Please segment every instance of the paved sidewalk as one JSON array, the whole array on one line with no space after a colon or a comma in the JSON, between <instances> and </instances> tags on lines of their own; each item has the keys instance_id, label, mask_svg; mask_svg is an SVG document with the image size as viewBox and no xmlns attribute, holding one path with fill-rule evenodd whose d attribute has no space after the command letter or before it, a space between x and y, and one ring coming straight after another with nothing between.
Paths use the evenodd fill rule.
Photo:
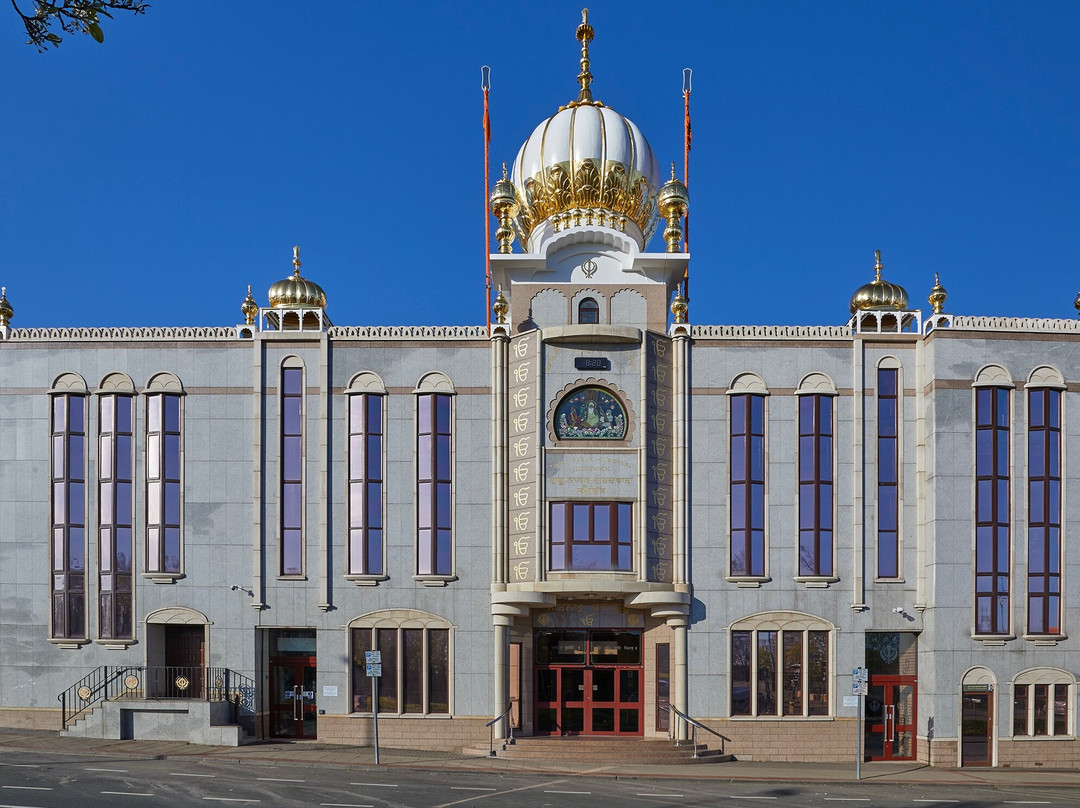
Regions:
<instances>
[{"instance_id":1,"label":"paved sidewalk","mask_svg":"<svg viewBox=\"0 0 1080 808\"><path fill-rule=\"evenodd\" d=\"M816 783L847 783L855 781L855 764L735 762L684 764L603 765L592 762L524 760L431 751L381 748L379 765L375 764L373 747L336 745L313 742L255 742L236 747L205 746L174 741L126 741L62 737L51 731L0 729L0 761L5 753L77 754L123 759L180 759L246 763L258 765L327 766L366 770L413 769L532 773L564 776L670 778L729 782L752 781ZM1080 787L1080 770L1022 769L960 769L934 768L908 763L867 763L862 765L862 780L866 783L894 784Z\"/></svg>"}]
</instances>

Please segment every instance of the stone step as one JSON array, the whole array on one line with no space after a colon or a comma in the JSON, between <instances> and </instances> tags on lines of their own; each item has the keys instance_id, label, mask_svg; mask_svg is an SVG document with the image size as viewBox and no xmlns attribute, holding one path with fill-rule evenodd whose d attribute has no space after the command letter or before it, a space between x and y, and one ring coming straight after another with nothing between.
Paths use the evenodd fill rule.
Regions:
<instances>
[{"instance_id":1,"label":"stone step","mask_svg":"<svg viewBox=\"0 0 1080 808\"><path fill-rule=\"evenodd\" d=\"M572 737L568 738L525 737L515 739L515 744L504 746L500 741L495 744L495 756L510 759L557 761L572 761L594 762L598 765L605 763L681 764L688 763L725 762L732 759L732 755L726 755L699 743L695 759L693 745L684 744L677 746L665 739ZM488 749L464 749L467 754L488 754Z\"/></svg>"}]
</instances>

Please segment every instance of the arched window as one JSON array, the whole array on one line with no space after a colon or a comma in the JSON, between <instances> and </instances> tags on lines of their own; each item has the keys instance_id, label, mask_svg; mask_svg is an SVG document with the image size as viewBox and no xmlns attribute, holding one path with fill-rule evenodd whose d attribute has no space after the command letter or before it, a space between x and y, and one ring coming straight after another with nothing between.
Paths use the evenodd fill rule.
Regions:
<instances>
[{"instance_id":1,"label":"arched window","mask_svg":"<svg viewBox=\"0 0 1080 808\"><path fill-rule=\"evenodd\" d=\"M84 380L75 373L65 373L58 378L49 392L51 397L51 533L52 607L50 636L58 640L83 640L87 635L85 560L87 556L86 516L87 416L86 408L87 388Z\"/></svg>"},{"instance_id":2,"label":"arched window","mask_svg":"<svg viewBox=\"0 0 1080 808\"><path fill-rule=\"evenodd\" d=\"M417 544L416 569L419 576L446 578L453 576L453 422L453 385L444 374L433 372L424 376L416 388L416 428Z\"/></svg>"},{"instance_id":3,"label":"arched window","mask_svg":"<svg viewBox=\"0 0 1080 808\"><path fill-rule=\"evenodd\" d=\"M796 392L798 396L799 537L799 577L834 577L834 427L835 417L834 406L835 388L831 380L823 374L813 372L805 378Z\"/></svg>"},{"instance_id":4,"label":"arched window","mask_svg":"<svg viewBox=\"0 0 1080 808\"><path fill-rule=\"evenodd\" d=\"M296 576L304 574L304 434L305 398L304 367L297 357L288 357L281 366L281 385L279 398L280 448L280 539L279 576Z\"/></svg>"},{"instance_id":5,"label":"arched window","mask_svg":"<svg viewBox=\"0 0 1080 808\"><path fill-rule=\"evenodd\" d=\"M751 577L762 578L766 577L765 512L766 489L765 478L765 405L767 393L763 380L754 373L746 373L736 377L728 391L730 409L729 428L729 493L730 535L729 574L733 577Z\"/></svg>"},{"instance_id":6,"label":"arched window","mask_svg":"<svg viewBox=\"0 0 1080 808\"><path fill-rule=\"evenodd\" d=\"M356 375L347 389L349 434L348 453L348 492L349 526L348 576L380 577L385 575L383 518L384 492L384 406L386 391L381 379L374 373L364 372Z\"/></svg>"},{"instance_id":7,"label":"arched window","mask_svg":"<svg viewBox=\"0 0 1080 808\"><path fill-rule=\"evenodd\" d=\"M349 623L353 667L351 708L353 712L368 713L372 711L371 679L366 675L366 651L380 651L382 671L378 686L379 713L404 714L451 714L453 710L451 682L452 638L451 624L447 620L422 611L407 609L392 609L376 612L356 619Z\"/></svg>"},{"instance_id":8,"label":"arched window","mask_svg":"<svg viewBox=\"0 0 1080 808\"><path fill-rule=\"evenodd\" d=\"M1050 736L1071 736L1070 695L1074 682L1072 675L1064 671L1050 668L1039 668L1025 671L1017 675L1013 683L1013 736L1051 737Z\"/></svg>"},{"instance_id":9,"label":"arched window","mask_svg":"<svg viewBox=\"0 0 1080 808\"><path fill-rule=\"evenodd\" d=\"M899 485L900 456L899 447L899 430L901 415L900 367L897 361L888 357L879 364L877 373L877 578L898 578L900 574L899 512L900 508Z\"/></svg>"},{"instance_id":10,"label":"arched window","mask_svg":"<svg viewBox=\"0 0 1080 808\"><path fill-rule=\"evenodd\" d=\"M145 565L148 576L159 583L180 578L183 568L182 515L183 497L183 389L179 379L170 373L158 373L151 378L145 391L146 405L146 542Z\"/></svg>"},{"instance_id":11,"label":"arched window","mask_svg":"<svg viewBox=\"0 0 1080 808\"><path fill-rule=\"evenodd\" d=\"M133 460L134 386L128 377L120 373L112 373L103 380L97 393L98 415L98 552L97 564L99 636L102 640L129 640L133 638L133 593L132 578L134 493L133 488Z\"/></svg>"},{"instance_id":12,"label":"arched window","mask_svg":"<svg viewBox=\"0 0 1080 808\"><path fill-rule=\"evenodd\" d=\"M1028 549L1027 560L1028 606L1027 633L1033 635L1056 635L1061 633L1062 597L1061 577L1062 477L1062 403L1063 377L1054 368L1042 367L1033 372L1026 387L1028 411Z\"/></svg>"},{"instance_id":13,"label":"arched window","mask_svg":"<svg viewBox=\"0 0 1080 808\"><path fill-rule=\"evenodd\" d=\"M1011 412L1010 407L1012 383L1005 370L997 366L989 366L979 373L974 385L975 391L975 633L993 635L1010 634L1011 510L1010 505L1011 458L1010 443Z\"/></svg>"},{"instance_id":14,"label":"arched window","mask_svg":"<svg viewBox=\"0 0 1080 808\"><path fill-rule=\"evenodd\" d=\"M578 305L578 324L599 324L599 306L597 300L591 297L586 297L581 300Z\"/></svg>"}]
</instances>

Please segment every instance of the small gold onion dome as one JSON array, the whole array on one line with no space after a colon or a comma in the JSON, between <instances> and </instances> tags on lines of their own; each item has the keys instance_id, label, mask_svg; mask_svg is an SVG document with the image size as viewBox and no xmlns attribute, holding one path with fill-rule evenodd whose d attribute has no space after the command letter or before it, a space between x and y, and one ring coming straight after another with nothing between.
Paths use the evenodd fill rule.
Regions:
<instances>
[{"instance_id":1,"label":"small gold onion dome","mask_svg":"<svg viewBox=\"0 0 1080 808\"><path fill-rule=\"evenodd\" d=\"M880 250L875 250L875 277L873 281L858 288L851 298L849 306L850 313L854 314L859 311L872 310L884 310L907 311L909 298L906 290L901 286L884 281L881 276L881 271L883 267Z\"/></svg>"},{"instance_id":2,"label":"small gold onion dome","mask_svg":"<svg viewBox=\"0 0 1080 808\"><path fill-rule=\"evenodd\" d=\"M685 324L687 320L688 305L685 297L683 296L681 286L677 291L670 308L676 324Z\"/></svg>"},{"instance_id":3,"label":"small gold onion dome","mask_svg":"<svg viewBox=\"0 0 1080 808\"><path fill-rule=\"evenodd\" d=\"M6 287L0 287L0 326L7 326L10 320L14 315L14 310L6 297Z\"/></svg>"},{"instance_id":4,"label":"small gold onion dome","mask_svg":"<svg viewBox=\"0 0 1080 808\"><path fill-rule=\"evenodd\" d=\"M1080 293L1079 291L1076 298L1074 301L1074 308L1076 308L1078 312L1079 315L1080 313Z\"/></svg>"},{"instance_id":5,"label":"small gold onion dome","mask_svg":"<svg viewBox=\"0 0 1080 808\"><path fill-rule=\"evenodd\" d=\"M299 247L294 245L294 256L293 260L294 272L292 276L274 283L268 291L269 303L272 308L294 307L325 308L327 304L325 293L319 285L302 277L300 273Z\"/></svg>"},{"instance_id":6,"label":"small gold onion dome","mask_svg":"<svg viewBox=\"0 0 1080 808\"><path fill-rule=\"evenodd\" d=\"M935 281L927 301L931 304L934 315L944 313L944 305L947 298L947 290L941 285L938 273L935 273ZM1077 300L1080 301L1080 295Z\"/></svg>"},{"instance_id":7,"label":"small gold onion dome","mask_svg":"<svg viewBox=\"0 0 1080 808\"><path fill-rule=\"evenodd\" d=\"M684 183L675 177L673 165L671 178L660 188L657 200L659 212L664 218L678 217L680 218L686 214L689 202L688 191Z\"/></svg>"},{"instance_id":8,"label":"small gold onion dome","mask_svg":"<svg viewBox=\"0 0 1080 808\"><path fill-rule=\"evenodd\" d=\"M247 286L247 295L242 303L241 310L247 325L253 325L258 314L258 306L251 293L251 285Z\"/></svg>"},{"instance_id":9,"label":"small gold onion dome","mask_svg":"<svg viewBox=\"0 0 1080 808\"><path fill-rule=\"evenodd\" d=\"M497 324L504 324L506 321L506 316L509 311L509 304L507 300L504 296L501 287L500 287L496 298L493 305L493 309L497 319Z\"/></svg>"},{"instance_id":10,"label":"small gold onion dome","mask_svg":"<svg viewBox=\"0 0 1080 808\"><path fill-rule=\"evenodd\" d=\"M505 214L511 218L517 214L519 207L518 198L513 184L507 177L506 168L504 163L502 178L495 183L491 191L489 199L491 212L496 216L501 218Z\"/></svg>"}]
</instances>

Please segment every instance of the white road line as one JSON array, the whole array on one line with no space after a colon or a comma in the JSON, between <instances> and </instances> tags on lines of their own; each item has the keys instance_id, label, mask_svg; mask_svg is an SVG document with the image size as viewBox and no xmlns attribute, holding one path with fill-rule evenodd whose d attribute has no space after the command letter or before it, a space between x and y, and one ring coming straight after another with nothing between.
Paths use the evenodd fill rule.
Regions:
<instances>
[{"instance_id":1,"label":"white road line","mask_svg":"<svg viewBox=\"0 0 1080 808\"><path fill-rule=\"evenodd\" d=\"M129 770L123 770L107 768L84 767L84 771L106 772L119 773L127 773Z\"/></svg>"},{"instance_id":2,"label":"white road line","mask_svg":"<svg viewBox=\"0 0 1080 808\"><path fill-rule=\"evenodd\" d=\"M36 764L20 764L4 763L0 763L0 766L10 767L31 768L40 768L40 766Z\"/></svg>"},{"instance_id":3,"label":"white road line","mask_svg":"<svg viewBox=\"0 0 1080 808\"><path fill-rule=\"evenodd\" d=\"M634 796L647 797L670 798L679 798L684 796L683 794L679 794L643 793L638 793Z\"/></svg>"},{"instance_id":4,"label":"white road line","mask_svg":"<svg viewBox=\"0 0 1080 808\"><path fill-rule=\"evenodd\" d=\"M762 800L776 800L778 797L766 796L742 795L732 795L729 799L739 799Z\"/></svg>"},{"instance_id":5,"label":"white road line","mask_svg":"<svg viewBox=\"0 0 1080 808\"><path fill-rule=\"evenodd\" d=\"M450 787L450 790L482 791L488 792L492 791L496 791L497 789L493 787Z\"/></svg>"},{"instance_id":6,"label":"white road line","mask_svg":"<svg viewBox=\"0 0 1080 808\"><path fill-rule=\"evenodd\" d=\"M282 782L303 783L307 780L299 779L272 778L260 777L255 779L259 781Z\"/></svg>"},{"instance_id":7,"label":"white road line","mask_svg":"<svg viewBox=\"0 0 1080 808\"><path fill-rule=\"evenodd\" d=\"M102 791L101 794L104 795L118 795L129 796L152 797L156 795L149 793L125 792L114 791Z\"/></svg>"},{"instance_id":8,"label":"white road line","mask_svg":"<svg viewBox=\"0 0 1080 808\"><path fill-rule=\"evenodd\" d=\"M246 803L257 803L261 800L255 799L229 798L221 797L213 797L208 796L201 798L205 801L241 802Z\"/></svg>"},{"instance_id":9,"label":"white road line","mask_svg":"<svg viewBox=\"0 0 1080 808\"><path fill-rule=\"evenodd\" d=\"M846 798L828 797L823 798L827 801L870 801L870 798Z\"/></svg>"},{"instance_id":10,"label":"white road line","mask_svg":"<svg viewBox=\"0 0 1080 808\"><path fill-rule=\"evenodd\" d=\"M397 784L369 783L350 783L350 785L366 787L380 787L395 788L400 786Z\"/></svg>"},{"instance_id":11,"label":"white road line","mask_svg":"<svg viewBox=\"0 0 1080 808\"><path fill-rule=\"evenodd\" d=\"M174 772L170 772L169 775L172 776L179 776L201 778L215 778L216 775L209 774L187 773Z\"/></svg>"},{"instance_id":12,"label":"white road line","mask_svg":"<svg viewBox=\"0 0 1080 808\"><path fill-rule=\"evenodd\" d=\"M542 793L556 794L571 795L591 795L591 791L575 791L553 790L546 790Z\"/></svg>"},{"instance_id":13,"label":"white road line","mask_svg":"<svg viewBox=\"0 0 1080 808\"><path fill-rule=\"evenodd\" d=\"M918 803L956 803L960 802L959 800L951 799L914 799L913 802Z\"/></svg>"},{"instance_id":14,"label":"white road line","mask_svg":"<svg viewBox=\"0 0 1080 808\"><path fill-rule=\"evenodd\" d=\"M1008 801L1008 800L1003 802L1004 804L1025 805L1046 805L1053 804L1049 801Z\"/></svg>"},{"instance_id":15,"label":"white road line","mask_svg":"<svg viewBox=\"0 0 1080 808\"><path fill-rule=\"evenodd\" d=\"M327 803L321 803L320 806L325 806L328 808L374 808L374 805L362 804Z\"/></svg>"},{"instance_id":16,"label":"white road line","mask_svg":"<svg viewBox=\"0 0 1080 808\"><path fill-rule=\"evenodd\" d=\"M27 786L7 785L3 785L2 788L6 789L29 790L33 790L50 791L54 789L51 787L37 787Z\"/></svg>"}]
</instances>

